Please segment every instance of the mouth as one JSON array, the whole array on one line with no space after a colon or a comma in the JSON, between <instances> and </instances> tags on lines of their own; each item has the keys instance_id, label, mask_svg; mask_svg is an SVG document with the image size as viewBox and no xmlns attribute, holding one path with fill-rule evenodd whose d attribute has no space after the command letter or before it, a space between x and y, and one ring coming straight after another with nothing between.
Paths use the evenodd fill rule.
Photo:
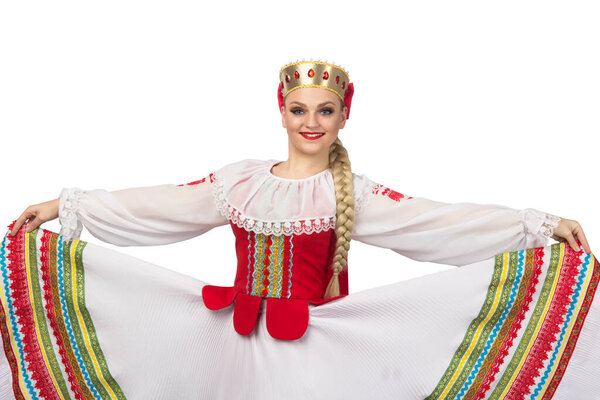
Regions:
<instances>
[{"instance_id":1,"label":"mouth","mask_svg":"<svg viewBox=\"0 0 600 400\"><path fill-rule=\"evenodd\" d=\"M303 137L309 140L315 140L319 138L325 134L324 132L299 132Z\"/></svg>"}]
</instances>

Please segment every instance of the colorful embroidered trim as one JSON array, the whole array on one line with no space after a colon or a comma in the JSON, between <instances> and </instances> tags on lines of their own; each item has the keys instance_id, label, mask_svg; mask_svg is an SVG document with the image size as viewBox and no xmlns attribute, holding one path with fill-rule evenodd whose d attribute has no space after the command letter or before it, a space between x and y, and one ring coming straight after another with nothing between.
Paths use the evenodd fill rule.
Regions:
<instances>
[{"instance_id":1,"label":"colorful embroidered trim","mask_svg":"<svg viewBox=\"0 0 600 400\"><path fill-rule=\"evenodd\" d=\"M496 255L494 270L484 303L478 315L470 324L462 341L440 381L427 399L488 399L492 400L507 399L551 399L564 374L595 293L600 277L600 265L592 254L575 253L570 246L562 242L550 246L551 252L543 285L538 285L540 278L544 273L544 247L535 248Z\"/></svg>"},{"instance_id":2,"label":"colorful embroidered trim","mask_svg":"<svg viewBox=\"0 0 600 400\"><path fill-rule=\"evenodd\" d=\"M291 294L293 258L293 236L257 234L253 232L248 232L248 267L246 293L254 296L284 298L290 298Z\"/></svg>"},{"instance_id":3,"label":"colorful embroidered trim","mask_svg":"<svg viewBox=\"0 0 600 400\"><path fill-rule=\"evenodd\" d=\"M14 237L6 234L0 248L0 326L5 353L11 368L14 397L20 399L124 399L125 395L109 370L106 360L99 343L94 325L85 303L85 275L82 255L87 243L79 240L63 241L60 235L40 228L25 234L25 224Z\"/></svg>"}]
</instances>

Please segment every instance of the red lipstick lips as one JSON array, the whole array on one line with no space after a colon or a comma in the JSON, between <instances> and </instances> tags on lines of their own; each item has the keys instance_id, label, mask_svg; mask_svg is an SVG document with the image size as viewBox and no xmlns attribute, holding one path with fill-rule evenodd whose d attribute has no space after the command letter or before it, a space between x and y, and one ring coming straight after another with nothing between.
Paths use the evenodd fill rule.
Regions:
<instances>
[{"instance_id":1,"label":"red lipstick lips","mask_svg":"<svg viewBox=\"0 0 600 400\"><path fill-rule=\"evenodd\" d=\"M309 140L315 140L323 136L324 134L324 132L299 132L303 137Z\"/></svg>"}]
</instances>

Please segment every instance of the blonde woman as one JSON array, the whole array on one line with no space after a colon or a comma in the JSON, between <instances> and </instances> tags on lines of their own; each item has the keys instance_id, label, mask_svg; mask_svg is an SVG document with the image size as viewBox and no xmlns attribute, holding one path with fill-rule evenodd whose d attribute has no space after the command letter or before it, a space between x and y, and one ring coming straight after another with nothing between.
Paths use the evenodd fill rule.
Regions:
<instances>
[{"instance_id":1,"label":"blonde woman","mask_svg":"<svg viewBox=\"0 0 600 400\"><path fill-rule=\"evenodd\" d=\"M11 225L0 250L0 291L3 308L0 318L4 347L0 362L0 398L260 399L413 399L594 398L600 390L599 373L600 308L594 298L600 270L579 223L531 208L518 210L494 204L445 203L403 194L352 171L348 153L339 138L349 116L354 87L343 67L323 61L304 61L287 64L280 70L278 96L283 126L288 133L288 160L244 160L226 165L193 182L126 189L114 192L65 188L58 199L28 207ZM165 244L189 239L221 225L229 225L236 239L237 271L231 286L215 286L79 239L83 227L100 240L120 246ZM461 267L356 293L348 294L348 262L351 239L391 249L412 259L453 265ZM41 224L57 217L61 222L61 233L38 228ZM549 237L560 241L548 246Z\"/></svg>"}]
</instances>

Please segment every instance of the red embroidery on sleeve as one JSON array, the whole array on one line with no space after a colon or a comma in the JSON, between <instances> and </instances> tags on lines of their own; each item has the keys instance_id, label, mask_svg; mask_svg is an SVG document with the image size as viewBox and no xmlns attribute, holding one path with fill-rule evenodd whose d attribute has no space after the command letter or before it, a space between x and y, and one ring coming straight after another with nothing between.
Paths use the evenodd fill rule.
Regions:
<instances>
[{"instance_id":1,"label":"red embroidery on sleeve","mask_svg":"<svg viewBox=\"0 0 600 400\"><path fill-rule=\"evenodd\" d=\"M407 197L403 194L380 184L378 184L373 187L372 193L375 194L382 194L380 195L386 196L395 201L399 202L402 198L409 199L413 198L409 196Z\"/></svg>"},{"instance_id":2,"label":"red embroidery on sleeve","mask_svg":"<svg viewBox=\"0 0 600 400\"><path fill-rule=\"evenodd\" d=\"M210 173L209 175L205 177L200 180L193 181L188 183L176 185L179 186L183 186L194 185L199 184L205 182L207 178L208 178L211 183L214 181L213 174L214 173Z\"/></svg>"}]
</instances>

